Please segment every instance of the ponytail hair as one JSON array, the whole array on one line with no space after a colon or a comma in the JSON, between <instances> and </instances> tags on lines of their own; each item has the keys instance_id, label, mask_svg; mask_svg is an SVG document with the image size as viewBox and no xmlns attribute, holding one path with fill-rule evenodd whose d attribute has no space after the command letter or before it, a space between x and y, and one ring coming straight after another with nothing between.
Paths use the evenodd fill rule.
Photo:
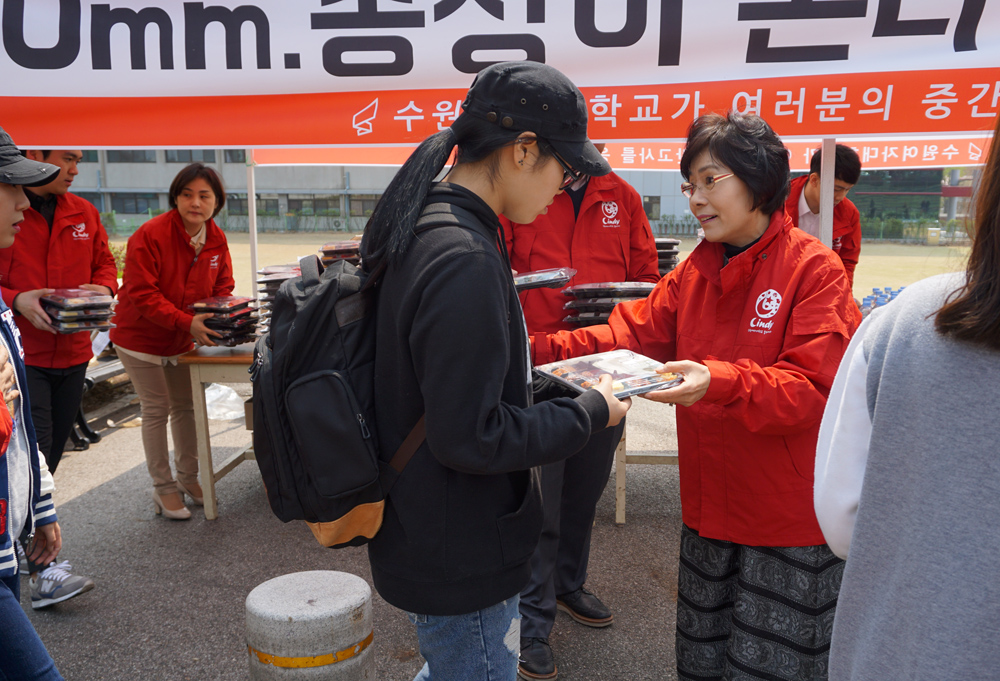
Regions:
<instances>
[{"instance_id":1,"label":"ponytail hair","mask_svg":"<svg viewBox=\"0 0 1000 681\"><path fill-rule=\"evenodd\" d=\"M365 227L361 250L364 269L374 277L380 275L390 265L398 265L412 242L417 221L422 212L432 183L444 168L453 150L458 147L455 165L483 162L483 168L492 182L496 180L500 162L494 154L497 150L514 142L523 131L506 129L464 111L450 127L425 139L410 156L393 178L377 203ZM552 155L545 144L538 146L540 159Z\"/></svg>"},{"instance_id":2,"label":"ponytail hair","mask_svg":"<svg viewBox=\"0 0 1000 681\"><path fill-rule=\"evenodd\" d=\"M936 315L935 326L938 332L953 338L1000 351L1000 122L998 122L989 153L987 163L981 176L977 193L975 223L973 243L966 270L966 281L960 289L951 295Z\"/></svg>"}]
</instances>

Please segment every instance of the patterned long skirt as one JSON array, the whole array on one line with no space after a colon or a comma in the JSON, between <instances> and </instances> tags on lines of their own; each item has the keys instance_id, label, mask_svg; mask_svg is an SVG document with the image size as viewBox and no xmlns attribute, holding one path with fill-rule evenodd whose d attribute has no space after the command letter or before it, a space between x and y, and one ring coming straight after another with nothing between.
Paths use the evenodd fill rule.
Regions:
<instances>
[{"instance_id":1,"label":"patterned long skirt","mask_svg":"<svg viewBox=\"0 0 1000 681\"><path fill-rule=\"evenodd\" d=\"M684 681L726 680L819 681L828 679L828 659L835 609L845 563L834 555L826 545L801 547L753 547L702 537L684 525L681 534L676 643L678 678Z\"/></svg>"}]
</instances>

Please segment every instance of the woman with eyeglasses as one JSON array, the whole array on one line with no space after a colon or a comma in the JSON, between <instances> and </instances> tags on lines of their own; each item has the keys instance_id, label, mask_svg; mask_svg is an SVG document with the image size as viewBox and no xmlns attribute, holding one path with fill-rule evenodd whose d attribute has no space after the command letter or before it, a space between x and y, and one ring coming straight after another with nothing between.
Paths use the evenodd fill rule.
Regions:
<instances>
[{"instance_id":1,"label":"woman with eyeglasses","mask_svg":"<svg viewBox=\"0 0 1000 681\"><path fill-rule=\"evenodd\" d=\"M707 114L693 122L681 162L682 189L706 237L644 300L617 305L607 325L533 337L535 364L617 348L628 348L665 362L664 369L684 375L681 386L646 394L648 399L678 406L677 417L682 513L676 643L679 679L826 679L831 628L843 564L827 547L813 510L813 468L819 424L837 366L860 320L843 267L836 255L814 238L793 227L782 206L789 187L789 158L780 139L761 117Z\"/></svg>"},{"instance_id":2,"label":"woman with eyeglasses","mask_svg":"<svg viewBox=\"0 0 1000 681\"><path fill-rule=\"evenodd\" d=\"M587 137L587 106L579 90L555 68L534 62L510 62L488 67L477 75L463 105L464 110L451 127L423 141L392 180L367 225L361 248L365 270L378 281L375 412L380 456L387 462L424 416L425 438L396 480L386 500L382 527L368 545L374 586L384 600L405 611L416 626L421 653L427 662L415 679L441 681L515 681L519 648L518 594L529 580L531 557L542 527L541 497L534 467L564 459L583 448L592 433L619 423L630 405L612 397L610 376L577 398L563 397L532 406L528 337L505 249L499 214L526 223L545 211L559 191L588 175L604 175L611 170ZM457 160L440 183L434 181L457 145Z\"/></svg>"}]
</instances>

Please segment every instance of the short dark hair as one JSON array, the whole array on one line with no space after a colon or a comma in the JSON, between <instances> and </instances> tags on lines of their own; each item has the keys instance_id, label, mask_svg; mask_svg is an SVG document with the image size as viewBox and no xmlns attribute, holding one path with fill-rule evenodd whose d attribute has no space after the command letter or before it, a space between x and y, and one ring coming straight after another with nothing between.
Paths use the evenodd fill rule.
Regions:
<instances>
[{"instance_id":1,"label":"short dark hair","mask_svg":"<svg viewBox=\"0 0 1000 681\"><path fill-rule=\"evenodd\" d=\"M861 173L861 161L856 152L851 148L845 145L837 144L835 162L835 179L854 185L858 183ZM819 175L821 166L822 156L822 149L817 149L812 156L810 164L810 172Z\"/></svg>"},{"instance_id":2,"label":"short dark hair","mask_svg":"<svg viewBox=\"0 0 1000 681\"><path fill-rule=\"evenodd\" d=\"M743 115L731 110L727 115L707 114L696 119L689 128L686 147L681 159L680 168L685 180L689 179L691 163L704 151L730 169L749 189L753 197L752 210L761 209L764 214L770 215L781 208L789 192L790 180L790 170L787 150L776 133L762 118L754 115Z\"/></svg>"},{"instance_id":3,"label":"short dark hair","mask_svg":"<svg viewBox=\"0 0 1000 681\"><path fill-rule=\"evenodd\" d=\"M183 189L196 179L203 179L208 183L216 197L216 204L215 209L211 217L217 216L224 206L226 199L226 193L221 178L214 169L200 162L195 162L182 169L172 181L169 191L169 206L173 209L177 208L176 199Z\"/></svg>"}]
</instances>

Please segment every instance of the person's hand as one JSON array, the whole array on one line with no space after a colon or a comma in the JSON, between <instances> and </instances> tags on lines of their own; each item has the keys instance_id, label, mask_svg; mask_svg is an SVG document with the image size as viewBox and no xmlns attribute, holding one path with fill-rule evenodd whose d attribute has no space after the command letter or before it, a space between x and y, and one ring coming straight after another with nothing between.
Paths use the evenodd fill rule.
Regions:
<instances>
[{"instance_id":1,"label":"person's hand","mask_svg":"<svg viewBox=\"0 0 1000 681\"><path fill-rule=\"evenodd\" d=\"M631 405L631 398L627 398L620 400L613 395L613 380L610 374L605 374L600 377L598 384L594 388L603 395L608 405L609 413L609 419L607 427L612 427L618 425L625 416Z\"/></svg>"},{"instance_id":2,"label":"person's hand","mask_svg":"<svg viewBox=\"0 0 1000 681\"><path fill-rule=\"evenodd\" d=\"M31 323L35 328L55 334L58 332L50 323L50 318L41 306L40 298L55 291L47 288L21 292L13 300L13 307Z\"/></svg>"},{"instance_id":3,"label":"person's hand","mask_svg":"<svg viewBox=\"0 0 1000 681\"><path fill-rule=\"evenodd\" d=\"M111 288L106 286L88 283L82 284L77 288L93 291L99 293L103 295L112 296L113 294Z\"/></svg>"},{"instance_id":4,"label":"person's hand","mask_svg":"<svg viewBox=\"0 0 1000 681\"><path fill-rule=\"evenodd\" d=\"M671 404L678 404L688 407L699 401L706 393L710 385L711 377L709 369L704 365L693 361L685 360L665 363L658 371L678 373L684 380L681 384L672 388L644 393L643 397L652 401Z\"/></svg>"},{"instance_id":5,"label":"person's hand","mask_svg":"<svg viewBox=\"0 0 1000 681\"><path fill-rule=\"evenodd\" d=\"M5 345L0 342L0 391L8 408L13 418L14 412L13 413L14 402L19 395L19 391L15 390L16 384L16 373Z\"/></svg>"},{"instance_id":6,"label":"person's hand","mask_svg":"<svg viewBox=\"0 0 1000 681\"><path fill-rule=\"evenodd\" d=\"M30 561L37 565L48 565L57 558L62 546L61 532L58 522L36 527L33 541L26 548L26 554Z\"/></svg>"},{"instance_id":7,"label":"person's hand","mask_svg":"<svg viewBox=\"0 0 1000 681\"><path fill-rule=\"evenodd\" d=\"M513 277L515 277L518 275L518 271L512 268L511 267L511 272Z\"/></svg>"},{"instance_id":8,"label":"person's hand","mask_svg":"<svg viewBox=\"0 0 1000 681\"><path fill-rule=\"evenodd\" d=\"M208 328L205 324L205 320L214 316L212 313L203 313L194 316L190 330L191 334L199 344L206 346L217 346L212 338L220 338L221 334L214 330Z\"/></svg>"}]
</instances>

